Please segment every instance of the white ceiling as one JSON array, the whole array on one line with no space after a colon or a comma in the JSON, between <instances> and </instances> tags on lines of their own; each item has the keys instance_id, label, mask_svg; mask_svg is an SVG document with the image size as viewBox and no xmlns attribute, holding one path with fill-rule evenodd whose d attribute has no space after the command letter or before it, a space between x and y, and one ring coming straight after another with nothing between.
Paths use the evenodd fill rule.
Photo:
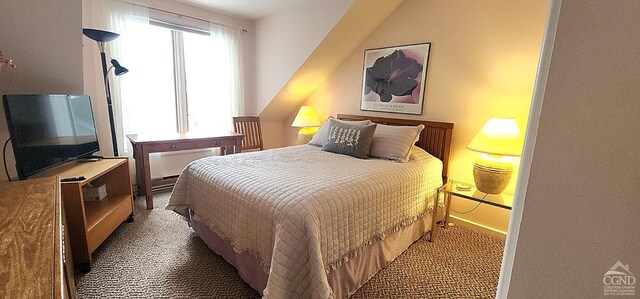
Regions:
<instances>
[{"instance_id":1,"label":"white ceiling","mask_svg":"<svg viewBox=\"0 0 640 299\"><path fill-rule=\"evenodd\" d=\"M313 0L178 0L178 1L191 4L242 17L253 19L257 19L294 6L311 1Z\"/></svg>"}]
</instances>

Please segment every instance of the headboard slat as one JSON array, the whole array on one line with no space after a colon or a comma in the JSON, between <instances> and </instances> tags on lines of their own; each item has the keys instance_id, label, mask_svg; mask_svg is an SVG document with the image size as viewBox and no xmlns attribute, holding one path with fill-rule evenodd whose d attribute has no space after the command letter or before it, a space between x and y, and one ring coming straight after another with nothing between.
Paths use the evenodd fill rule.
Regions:
<instances>
[{"instance_id":1,"label":"headboard slat","mask_svg":"<svg viewBox=\"0 0 640 299\"><path fill-rule=\"evenodd\" d=\"M403 119L377 117L361 115L339 114L338 113L337 118L343 120L350 120L354 121L361 120L370 120L373 122L381 124L403 126L401 125L412 126L422 124L426 127L422 132L419 141L415 144L439 159L443 162L443 171L442 175L445 183L447 182L447 174L449 159L452 132L454 124L453 123Z\"/></svg>"}]
</instances>

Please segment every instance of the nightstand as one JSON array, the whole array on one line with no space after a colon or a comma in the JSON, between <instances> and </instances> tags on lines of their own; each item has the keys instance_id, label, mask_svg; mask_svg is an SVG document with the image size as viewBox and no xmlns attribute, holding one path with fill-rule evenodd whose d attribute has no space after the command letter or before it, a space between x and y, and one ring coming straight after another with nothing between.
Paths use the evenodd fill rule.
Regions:
<instances>
[{"instance_id":1,"label":"nightstand","mask_svg":"<svg viewBox=\"0 0 640 299\"><path fill-rule=\"evenodd\" d=\"M496 194L488 194L477 190L475 186L468 184L452 180L449 180L446 184L439 188L437 192L437 198L439 198L440 193L444 194L444 203L446 207L446 211L443 225L446 229L449 219L452 196L493 206L504 209L511 210L513 201L513 195L508 193ZM471 187L467 190L460 189L456 186L459 184L465 185Z\"/></svg>"}]
</instances>

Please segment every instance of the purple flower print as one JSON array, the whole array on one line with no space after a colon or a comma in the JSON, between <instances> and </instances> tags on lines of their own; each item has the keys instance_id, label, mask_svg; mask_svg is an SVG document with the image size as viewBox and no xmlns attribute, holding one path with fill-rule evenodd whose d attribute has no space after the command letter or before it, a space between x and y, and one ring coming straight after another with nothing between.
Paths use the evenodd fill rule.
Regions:
<instances>
[{"instance_id":1,"label":"purple flower print","mask_svg":"<svg viewBox=\"0 0 640 299\"><path fill-rule=\"evenodd\" d=\"M395 50L392 54L378 58L372 66L366 69L365 88L364 94L366 95L373 92L379 95L381 102L390 102L392 99L392 95L397 96L404 96L411 95L413 91L417 86L418 82L417 78L422 71L422 65L418 63L415 59L407 58L401 50Z\"/></svg>"}]
</instances>

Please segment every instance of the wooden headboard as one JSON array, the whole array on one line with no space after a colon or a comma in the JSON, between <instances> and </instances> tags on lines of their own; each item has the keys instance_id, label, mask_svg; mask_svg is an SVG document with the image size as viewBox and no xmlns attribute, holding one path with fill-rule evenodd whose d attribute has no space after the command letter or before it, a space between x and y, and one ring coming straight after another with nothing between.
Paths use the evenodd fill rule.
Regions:
<instances>
[{"instance_id":1,"label":"wooden headboard","mask_svg":"<svg viewBox=\"0 0 640 299\"><path fill-rule=\"evenodd\" d=\"M442 175L445 183L447 182L447 174L451 142L452 131L454 124L452 123L402 119L377 117L358 115L338 114L337 118L341 120L349 120L353 121L362 120L370 120L376 123L388 125L402 125L415 126L421 124L425 126L416 145L425 150L432 155L440 159L443 163L443 171Z\"/></svg>"}]
</instances>

